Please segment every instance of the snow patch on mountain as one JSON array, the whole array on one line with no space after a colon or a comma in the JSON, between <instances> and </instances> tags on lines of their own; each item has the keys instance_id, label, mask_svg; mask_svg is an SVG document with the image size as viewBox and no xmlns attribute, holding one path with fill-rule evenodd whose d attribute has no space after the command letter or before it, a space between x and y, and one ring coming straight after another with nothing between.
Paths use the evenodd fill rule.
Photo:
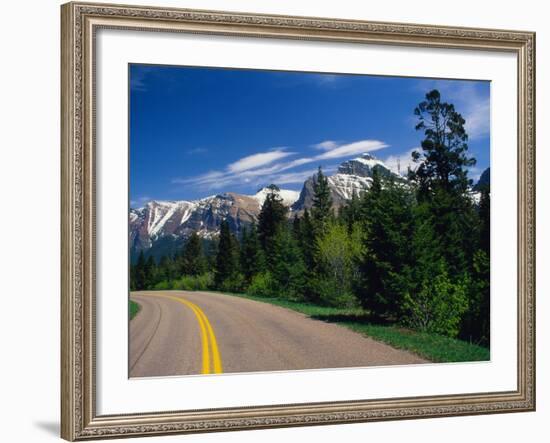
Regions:
<instances>
[{"instance_id":1,"label":"snow patch on mountain","mask_svg":"<svg viewBox=\"0 0 550 443\"><path fill-rule=\"evenodd\" d=\"M283 204L290 207L292 205L298 200L300 193L297 191L292 190L280 189L277 193L283 201ZM263 204L267 195L271 192L266 186L258 191L255 195L251 196L253 198L258 201L260 208Z\"/></svg>"},{"instance_id":2,"label":"snow patch on mountain","mask_svg":"<svg viewBox=\"0 0 550 443\"><path fill-rule=\"evenodd\" d=\"M152 201L147 203L145 208L141 210L147 213L147 233L152 238L156 238L162 235L166 224L176 216L182 213L180 225L189 219L197 205L197 202L181 201ZM137 221L137 218L131 216L130 221L131 223Z\"/></svg>"},{"instance_id":3,"label":"snow patch on mountain","mask_svg":"<svg viewBox=\"0 0 550 443\"><path fill-rule=\"evenodd\" d=\"M354 193L358 196L366 190L370 188L372 181L372 177L363 177L361 176L337 173L327 178L331 190L343 199L347 200L351 199Z\"/></svg>"},{"instance_id":4,"label":"snow patch on mountain","mask_svg":"<svg viewBox=\"0 0 550 443\"><path fill-rule=\"evenodd\" d=\"M372 168L378 165L387 168L383 161L379 160L373 156L369 154L364 154L363 156L353 159L353 160L363 164Z\"/></svg>"}]
</instances>

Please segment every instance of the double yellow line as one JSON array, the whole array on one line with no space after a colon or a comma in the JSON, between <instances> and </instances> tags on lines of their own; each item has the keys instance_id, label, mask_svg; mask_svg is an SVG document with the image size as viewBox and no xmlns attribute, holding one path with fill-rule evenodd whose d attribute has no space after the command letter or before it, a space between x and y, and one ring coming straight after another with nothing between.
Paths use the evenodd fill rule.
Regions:
<instances>
[{"instance_id":1,"label":"double yellow line","mask_svg":"<svg viewBox=\"0 0 550 443\"><path fill-rule=\"evenodd\" d=\"M207 317L199 306L185 299L178 297L167 295L160 295L164 297L170 298L183 304L190 308L194 313L198 321L201 332L202 352L202 374L218 374L222 373L222 364L216 338L212 327Z\"/></svg>"}]
</instances>

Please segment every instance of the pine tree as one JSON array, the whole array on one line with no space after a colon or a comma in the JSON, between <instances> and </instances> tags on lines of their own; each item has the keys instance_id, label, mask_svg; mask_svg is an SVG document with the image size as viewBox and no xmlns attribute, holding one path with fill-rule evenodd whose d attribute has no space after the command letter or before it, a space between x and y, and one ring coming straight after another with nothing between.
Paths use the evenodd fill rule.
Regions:
<instances>
[{"instance_id":1,"label":"pine tree","mask_svg":"<svg viewBox=\"0 0 550 443\"><path fill-rule=\"evenodd\" d=\"M479 244L481 249L485 252L488 257L490 257L490 189L488 185L484 185L481 190L481 194L479 206L480 232L480 239Z\"/></svg>"},{"instance_id":2,"label":"pine tree","mask_svg":"<svg viewBox=\"0 0 550 443\"><path fill-rule=\"evenodd\" d=\"M300 231L298 239L299 246L300 246L306 267L309 270L313 270L315 263L315 237L313 225L309 211L306 208L300 221Z\"/></svg>"},{"instance_id":3,"label":"pine tree","mask_svg":"<svg viewBox=\"0 0 550 443\"><path fill-rule=\"evenodd\" d=\"M354 225L361 222L362 218L361 200L357 193L353 191L351 199L344 204L341 209L339 215L348 230L348 233L352 233ZM374 169L378 172L378 167Z\"/></svg>"},{"instance_id":4,"label":"pine tree","mask_svg":"<svg viewBox=\"0 0 550 443\"><path fill-rule=\"evenodd\" d=\"M162 256L159 262L158 267L158 274L160 280L169 281L174 278L173 271L173 264L170 256Z\"/></svg>"},{"instance_id":5,"label":"pine tree","mask_svg":"<svg viewBox=\"0 0 550 443\"><path fill-rule=\"evenodd\" d=\"M296 215L295 213L292 224L292 233L294 237L297 241L299 241L301 234L301 222L300 218L297 213Z\"/></svg>"},{"instance_id":6,"label":"pine tree","mask_svg":"<svg viewBox=\"0 0 550 443\"><path fill-rule=\"evenodd\" d=\"M146 289L147 280L146 267L146 262L143 250L141 250L139 254L138 259L135 266L135 282L134 286L137 291Z\"/></svg>"},{"instance_id":7,"label":"pine tree","mask_svg":"<svg viewBox=\"0 0 550 443\"><path fill-rule=\"evenodd\" d=\"M218 252L216 258L216 265L215 269L214 282L217 288L224 290L228 290L233 289L233 282L238 278L239 270L239 259L238 242L230 230L229 224L226 220L222 220L220 227L220 236L218 246Z\"/></svg>"},{"instance_id":8,"label":"pine tree","mask_svg":"<svg viewBox=\"0 0 550 443\"><path fill-rule=\"evenodd\" d=\"M361 304L375 316L383 316L398 319L401 314L401 304L403 296L410 288L412 266L414 262L412 243L414 229L413 216L413 208L414 198L408 189L390 180L382 187L381 179L378 174L374 174L372 187L364 198L363 206L365 213L365 223L363 241L364 253L360 260L359 269L361 276L361 281L357 288L357 293Z\"/></svg>"},{"instance_id":9,"label":"pine tree","mask_svg":"<svg viewBox=\"0 0 550 443\"><path fill-rule=\"evenodd\" d=\"M296 300L303 298L303 294L305 279L305 268L301 252L298 244L291 233L287 225L283 224L278 229L273 242L273 263L270 269L272 273L275 284L275 288L278 296Z\"/></svg>"},{"instance_id":10,"label":"pine tree","mask_svg":"<svg viewBox=\"0 0 550 443\"><path fill-rule=\"evenodd\" d=\"M413 151L412 158L418 165L414 171L409 171L409 177L417 186L417 197L420 203L428 202L434 225L434 231L443 252L443 258L448 266L450 278L457 278L471 268L473 255L476 249L476 233L472 231L478 226L469 190L471 183L467 176L467 168L475 164L475 159L468 156L468 137L464 127L465 120L455 109L454 105L441 101L440 91L434 90L426 94L426 100L420 103L413 113L420 119L415 129L424 131L424 138L421 143L422 152Z\"/></svg>"},{"instance_id":11,"label":"pine tree","mask_svg":"<svg viewBox=\"0 0 550 443\"><path fill-rule=\"evenodd\" d=\"M154 259L152 255L149 255L145 265L145 278L144 289L151 289L157 283L156 278L156 264Z\"/></svg>"},{"instance_id":12,"label":"pine tree","mask_svg":"<svg viewBox=\"0 0 550 443\"><path fill-rule=\"evenodd\" d=\"M196 232L193 232L187 240L183 249L182 258L182 268L183 274L196 276L205 273L207 268L206 259L203 252L201 239Z\"/></svg>"},{"instance_id":13,"label":"pine tree","mask_svg":"<svg viewBox=\"0 0 550 443\"><path fill-rule=\"evenodd\" d=\"M417 151L413 152L413 160L420 165L414 170L410 172L410 177L420 185L420 196L425 197L440 187L447 192L454 191L464 195L472 181L467 178L467 168L476 164L475 159L467 156L468 146L467 142L468 136L464 127L465 121L461 114L456 111L454 105L441 101L441 96L438 90L433 90L426 95L426 100L422 102L415 108L414 113L419 120L415 130L423 130L425 138L421 141L422 154Z\"/></svg>"},{"instance_id":14,"label":"pine tree","mask_svg":"<svg viewBox=\"0 0 550 443\"><path fill-rule=\"evenodd\" d=\"M267 262L271 264L273 257L273 239L278 229L281 225L286 223L286 216L288 209L284 205L282 200L278 194L279 188L273 184L268 187L269 192L267 194L258 217L258 236L266 257Z\"/></svg>"},{"instance_id":15,"label":"pine tree","mask_svg":"<svg viewBox=\"0 0 550 443\"><path fill-rule=\"evenodd\" d=\"M249 229L243 228L240 253L240 260L241 270L247 286L251 283L253 276L265 270L265 259L258 236L256 225L252 224Z\"/></svg>"},{"instance_id":16,"label":"pine tree","mask_svg":"<svg viewBox=\"0 0 550 443\"><path fill-rule=\"evenodd\" d=\"M328 222L333 217L332 208L332 200L327 177L323 173L321 168L319 165L318 172L314 178L313 187L314 192L311 213L314 227L317 233L323 233Z\"/></svg>"}]
</instances>

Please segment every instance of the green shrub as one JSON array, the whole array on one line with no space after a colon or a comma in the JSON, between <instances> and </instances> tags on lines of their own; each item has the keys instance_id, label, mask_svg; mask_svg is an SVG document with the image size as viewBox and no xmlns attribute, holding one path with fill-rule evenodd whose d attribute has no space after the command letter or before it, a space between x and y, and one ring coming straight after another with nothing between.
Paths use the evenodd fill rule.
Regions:
<instances>
[{"instance_id":1,"label":"green shrub","mask_svg":"<svg viewBox=\"0 0 550 443\"><path fill-rule=\"evenodd\" d=\"M200 291L207 290L211 288L213 284L213 277L211 273L201 274L202 275L192 276L186 275L172 282L172 289L180 290L195 291Z\"/></svg>"},{"instance_id":2,"label":"green shrub","mask_svg":"<svg viewBox=\"0 0 550 443\"><path fill-rule=\"evenodd\" d=\"M223 292L229 292L231 293L242 292L245 285L245 280L243 275L239 273L235 273L230 276L224 279L219 286L218 289Z\"/></svg>"},{"instance_id":3,"label":"green shrub","mask_svg":"<svg viewBox=\"0 0 550 443\"><path fill-rule=\"evenodd\" d=\"M169 290L173 289L173 282L171 281L163 280L154 285L153 289L156 290Z\"/></svg>"},{"instance_id":4,"label":"green shrub","mask_svg":"<svg viewBox=\"0 0 550 443\"><path fill-rule=\"evenodd\" d=\"M271 273L267 271L264 271L253 276L250 284L246 292L250 295L265 297L270 297L274 296L274 283L273 278Z\"/></svg>"},{"instance_id":5,"label":"green shrub","mask_svg":"<svg viewBox=\"0 0 550 443\"><path fill-rule=\"evenodd\" d=\"M462 319L468 308L468 281L462 281L453 283L448 276L445 264L441 261L438 274L431 279L424 280L418 293L413 297L408 293L404 295L404 307L407 314L404 321L407 325L419 331L439 334L454 338L458 335Z\"/></svg>"},{"instance_id":6,"label":"green shrub","mask_svg":"<svg viewBox=\"0 0 550 443\"><path fill-rule=\"evenodd\" d=\"M319 277L311 281L312 289L315 294L319 304L326 306L349 308L357 305L357 300L355 296L351 291L351 290L339 284L338 280L334 278L324 278L319 276Z\"/></svg>"}]
</instances>

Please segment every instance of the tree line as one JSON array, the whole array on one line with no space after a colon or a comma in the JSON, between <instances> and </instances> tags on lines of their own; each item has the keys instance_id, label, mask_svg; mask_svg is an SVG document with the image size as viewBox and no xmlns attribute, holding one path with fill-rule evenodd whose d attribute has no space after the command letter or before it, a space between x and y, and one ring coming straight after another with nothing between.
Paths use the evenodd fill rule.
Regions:
<instances>
[{"instance_id":1,"label":"tree line","mask_svg":"<svg viewBox=\"0 0 550 443\"><path fill-rule=\"evenodd\" d=\"M374 167L371 185L367 192L356 194L342 207L334 209L327 177L320 167L314 179L312 208L290 218L275 185L270 186L256 223L243 229L238 239L226 220L222 221L216 248L206 251L198 235L193 232L179 253L172 257L162 257L158 263L141 252L136 264L131 267L131 289L210 289L269 297L276 297L335 307L351 307L360 305L373 320L398 323L416 330L456 337L489 346L490 265L490 185L481 187L479 201L474 200L467 172L476 160L469 156L464 119L451 104L443 102L438 91L433 89L414 110L418 121L416 129L423 132L421 150L412 154L416 167L408 170L408 180L401 180Z\"/></svg>"}]
</instances>

